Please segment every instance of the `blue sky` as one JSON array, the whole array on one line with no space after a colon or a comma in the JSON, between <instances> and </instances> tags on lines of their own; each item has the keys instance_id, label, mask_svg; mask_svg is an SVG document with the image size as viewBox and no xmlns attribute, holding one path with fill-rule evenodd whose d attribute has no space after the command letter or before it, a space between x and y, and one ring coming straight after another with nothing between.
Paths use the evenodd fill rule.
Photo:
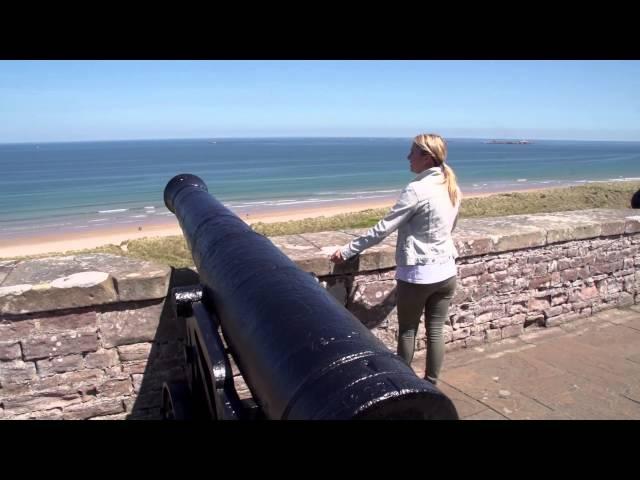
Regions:
<instances>
[{"instance_id":1,"label":"blue sky","mask_svg":"<svg viewBox=\"0 0 640 480\"><path fill-rule=\"evenodd\" d=\"M0 143L129 139L294 136L369 136L408 137L427 130L451 137L605 140L640 140L640 61L130 61L0 61Z\"/></svg>"}]
</instances>

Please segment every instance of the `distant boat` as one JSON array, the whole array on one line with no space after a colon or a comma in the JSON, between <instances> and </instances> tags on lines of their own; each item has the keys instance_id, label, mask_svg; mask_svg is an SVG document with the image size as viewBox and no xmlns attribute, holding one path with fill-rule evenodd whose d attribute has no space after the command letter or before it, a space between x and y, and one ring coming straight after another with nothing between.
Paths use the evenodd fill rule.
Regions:
<instances>
[{"instance_id":1,"label":"distant boat","mask_svg":"<svg viewBox=\"0 0 640 480\"><path fill-rule=\"evenodd\" d=\"M527 140L521 140L517 141L513 140L489 140L482 143L489 144L520 144L518 145L526 144L530 144L531 142Z\"/></svg>"},{"instance_id":2,"label":"distant boat","mask_svg":"<svg viewBox=\"0 0 640 480\"><path fill-rule=\"evenodd\" d=\"M214 141L209 141L208 143L212 144L216 144L218 142Z\"/></svg>"}]
</instances>

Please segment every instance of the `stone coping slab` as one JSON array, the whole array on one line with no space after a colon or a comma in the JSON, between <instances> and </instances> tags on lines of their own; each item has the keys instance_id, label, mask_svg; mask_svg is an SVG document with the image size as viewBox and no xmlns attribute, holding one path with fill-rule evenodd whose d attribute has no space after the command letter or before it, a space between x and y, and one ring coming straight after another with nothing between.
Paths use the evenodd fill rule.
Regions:
<instances>
[{"instance_id":1,"label":"stone coping slab","mask_svg":"<svg viewBox=\"0 0 640 480\"><path fill-rule=\"evenodd\" d=\"M0 283L0 315L18 315L36 312L77 308L112 303L158 299L166 297L171 273L171 267L126 257L107 254L86 254L23 260L11 263L7 262L3 266L5 274Z\"/></svg>"},{"instance_id":2,"label":"stone coping slab","mask_svg":"<svg viewBox=\"0 0 640 480\"><path fill-rule=\"evenodd\" d=\"M540 247L562 242L637 233L640 232L640 211L631 209L593 209L588 210L505 216L501 217L463 219L459 221L453 236L460 258ZM395 267L395 254L396 232L374 247L340 265L334 265L328 260L331 254L357 236L364 234L367 228L274 237L270 239L302 269L320 275L334 275L376 270Z\"/></svg>"}]
</instances>

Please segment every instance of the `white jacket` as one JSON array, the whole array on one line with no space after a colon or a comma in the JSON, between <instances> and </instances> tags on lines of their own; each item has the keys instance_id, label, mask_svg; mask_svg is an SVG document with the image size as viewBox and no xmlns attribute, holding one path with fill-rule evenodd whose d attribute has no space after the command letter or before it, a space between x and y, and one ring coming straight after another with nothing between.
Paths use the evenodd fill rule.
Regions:
<instances>
[{"instance_id":1,"label":"white jacket","mask_svg":"<svg viewBox=\"0 0 640 480\"><path fill-rule=\"evenodd\" d=\"M459 209L460 202L452 206L441 167L432 167L417 175L403 190L397 202L389 213L364 235L356 238L340 250L344 259L348 259L377 244L397 229L396 262L397 266L437 264L450 257L456 258L458 254L455 248L451 235Z\"/></svg>"}]
</instances>

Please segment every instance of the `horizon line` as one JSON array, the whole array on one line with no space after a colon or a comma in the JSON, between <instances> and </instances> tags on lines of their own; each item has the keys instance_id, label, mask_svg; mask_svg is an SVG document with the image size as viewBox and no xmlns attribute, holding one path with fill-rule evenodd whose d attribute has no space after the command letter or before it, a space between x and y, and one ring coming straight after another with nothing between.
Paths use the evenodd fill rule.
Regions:
<instances>
[{"instance_id":1,"label":"horizon line","mask_svg":"<svg viewBox=\"0 0 640 480\"><path fill-rule=\"evenodd\" d=\"M411 139L413 136L373 136L365 135L343 136L303 135L293 136L271 135L264 136L231 136L217 137L213 136L203 137L177 137L155 138L127 138L104 139L76 140L30 141L4 142L0 142L0 145L45 144L74 143L122 142L151 141L164 141L197 140L211 141L218 140L242 140L265 139ZM639 143L640 140L615 140L562 138L564 139L552 138L512 137L485 137L447 136L444 140L492 140L515 141L525 140L530 142L541 141L569 141L592 142L614 142Z\"/></svg>"}]
</instances>

